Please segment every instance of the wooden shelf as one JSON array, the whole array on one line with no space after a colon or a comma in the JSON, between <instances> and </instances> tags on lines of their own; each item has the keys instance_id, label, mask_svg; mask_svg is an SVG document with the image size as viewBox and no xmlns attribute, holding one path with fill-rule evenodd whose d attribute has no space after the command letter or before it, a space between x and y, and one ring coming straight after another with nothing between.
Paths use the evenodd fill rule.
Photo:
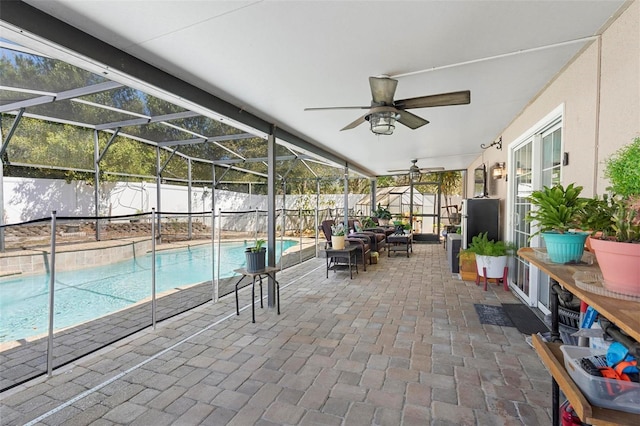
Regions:
<instances>
[{"instance_id":1,"label":"wooden shelf","mask_svg":"<svg viewBox=\"0 0 640 426\"><path fill-rule=\"evenodd\" d=\"M540 269L560 284L563 288L576 296L589 305L637 341L640 341L640 302L617 299L589 292L578 287L573 278L574 273L581 270L599 272L597 265L567 265L548 263L538 259L532 248L522 248L517 252L521 257ZM576 413L584 423L595 425L640 425L640 415L591 405L571 377L565 368L563 353L560 349L560 344L544 342L538 335L532 335L533 345L541 360L569 401Z\"/></svg>"},{"instance_id":2,"label":"wooden shelf","mask_svg":"<svg viewBox=\"0 0 640 426\"><path fill-rule=\"evenodd\" d=\"M588 424L594 425L636 425L640 424L640 415L594 406L591 405L574 382L565 368L563 352L561 352L559 343L549 343L545 342L537 335L533 335L532 339L534 347L541 360L556 381L573 408L582 421Z\"/></svg>"},{"instance_id":3,"label":"wooden shelf","mask_svg":"<svg viewBox=\"0 0 640 426\"><path fill-rule=\"evenodd\" d=\"M616 325L634 339L640 342L640 302L618 299L596 294L582 289L577 286L573 278L573 274L578 271L584 271L599 272L599 268L596 264L592 265L568 265L547 263L537 258L535 252L530 248L523 248L518 251L518 255L533 264L559 283L564 288L582 300Z\"/></svg>"}]
</instances>

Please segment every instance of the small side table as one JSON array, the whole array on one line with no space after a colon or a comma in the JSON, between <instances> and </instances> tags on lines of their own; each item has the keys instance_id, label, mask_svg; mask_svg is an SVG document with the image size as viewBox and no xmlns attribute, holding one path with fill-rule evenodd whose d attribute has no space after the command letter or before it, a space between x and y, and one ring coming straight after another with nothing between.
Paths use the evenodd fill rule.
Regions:
<instances>
[{"instance_id":1,"label":"small side table","mask_svg":"<svg viewBox=\"0 0 640 426\"><path fill-rule=\"evenodd\" d=\"M391 252L400 251L405 251L408 258L410 252L412 253L412 233L407 233L405 234L394 234L387 236L388 247L387 248L388 258Z\"/></svg>"},{"instance_id":2,"label":"small side table","mask_svg":"<svg viewBox=\"0 0 640 426\"><path fill-rule=\"evenodd\" d=\"M350 278L353 279L352 270L354 266L358 274L356 254L357 246L346 244L344 249L338 249L328 248L324 250L326 257L326 277L327 279L329 270L335 270L348 269L350 274Z\"/></svg>"},{"instance_id":3,"label":"small side table","mask_svg":"<svg viewBox=\"0 0 640 426\"><path fill-rule=\"evenodd\" d=\"M240 280L236 283L235 287L236 307L237 315L240 315L239 309L238 286L245 277L251 277L252 281L252 322L255 323L255 308L254 304L255 300L255 289L256 277L258 277L260 289L260 307L263 308L262 276L270 277L274 280L276 289L276 296L277 314L280 315L280 303L279 284L274 275L279 268L268 266L265 269L251 273L244 268L235 269L234 272L241 274Z\"/></svg>"}]
</instances>

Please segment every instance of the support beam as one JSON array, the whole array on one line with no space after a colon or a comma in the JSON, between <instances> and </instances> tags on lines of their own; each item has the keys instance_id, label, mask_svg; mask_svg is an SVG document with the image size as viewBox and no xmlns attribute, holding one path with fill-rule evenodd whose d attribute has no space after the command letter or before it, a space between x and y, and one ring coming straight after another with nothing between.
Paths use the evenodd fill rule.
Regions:
<instances>
[{"instance_id":1,"label":"support beam","mask_svg":"<svg viewBox=\"0 0 640 426\"><path fill-rule=\"evenodd\" d=\"M370 208L369 216L373 216L373 212L377 207L377 180L376 178L372 178L370 182L371 183L371 187L370 189L371 193Z\"/></svg>"},{"instance_id":2,"label":"support beam","mask_svg":"<svg viewBox=\"0 0 640 426\"><path fill-rule=\"evenodd\" d=\"M349 181L348 176L349 170L348 166L345 166L344 171L344 210L343 208L344 224L345 228L348 227L348 217L349 199L348 194L349 196Z\"/></svg>"},{"instance_id":3,"label":"support beam","mask_svg":"<svg viewBox=\"0 0 640 426\"><path fill-rule=\"evenodd\" d=\"M111 136L105 147L104 151L102 153L98 152L98 157L96 161L97 163L101 163L100 162L106 154L109 148L116 138L120 131L120 128L117 128ZM97 128L96 131L97 133Z\"/></svg>"},{"instance_id":4,"label":"support beam","mask_svg":"<svg viewBox=\"0 0 640 426\"><path fill-rule=\"evenodd\" d=\"M192 162L189 158L187 163L188 167L188 240L192 240Z\"/></svg>"},{"instance_id":5,"label":"support beam","mask_svg":"<svg viewBox=\"0 0 640 426\"><path fill-rule=\"evenodd\" d=\"M275 126L273 126L268 137L267 147L268 161L268 189L267 202L268 206L267 231L267 265L275 268L276 230L276 157ZM269 275L268 284L268 306L272 308L275 304L276 293L275 288L275 280Z\"/></svg>"},{"instance_id":6,"label":"support beam","mask_svg":"<svg viewBox=\"0 0 640 426\"><path fill-rule=\"evenodd\" d=\"M25 110L23 107L19 111L7 135L6 141L0 138L1 142L2 140L2 144L0 147L0 158L4 156L9 143L17 127L20 122Z\"/></svg>"},{"instance_id":7,"label":"support beam","mask_svg":"<svg viewBox=\"0 0 640 426\"><path fill-rule=\"evenodd\" d=\"M100 161L99 142L98 131L94 129L93 133L94 143L94 192L95 214L96 219L95 224L95 235L96 241L100 241L101 238L100 233L99 206L100 190Z\"/></svg>"},{"instance_id":8,"label":"support beam","mask_svg":"<svg viewBox=\"0 0 640 426\"><path fill-rule=\"evenodd\" d=\"M159 238L159 242L161 242L162 231L161 224L161 176L160 153L160 147L156 147L156 192L157 226L157 234ZM156 235L152 235L152 238L156 239Z\"/></svg>"}]
</instances>

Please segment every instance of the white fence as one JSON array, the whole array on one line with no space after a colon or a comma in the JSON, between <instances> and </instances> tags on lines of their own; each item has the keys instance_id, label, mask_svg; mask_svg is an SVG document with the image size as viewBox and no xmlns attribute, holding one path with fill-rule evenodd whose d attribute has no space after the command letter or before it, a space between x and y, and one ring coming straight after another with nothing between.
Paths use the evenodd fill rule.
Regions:
<instances>
[{"instance_id":1,"label":"white fence","mask_svg":"<svg viewBox=\"0 0 640 426\"><path fill-rule=\"evenodd\" d=\"M83 181L67 182L63 180L3 177L4 224L12 224L50 216L52 210L56 210L58 216L95 216L95 197L93 184ZM101 216L114 216L148 212L157 205L156 185L152 183L138 182L109 182L101 184L100 190L99 207ZM224 211L267 210L267 197L263 195L249 194L220 190L216 190L216 208ZM187 186L162 184L160 196L162 212L188 212L189 199ZM192 212L211 212L211 188L192 187L191 208ZM287 209L316 209L316 195L286 195L285 200ZM344 205L344 196L340 194L320 196L320 209L333 208L342 209ZM353 206L364 196L361 194L349 195L349 205ZM282 196L276 197L276 206L279 210L282 205Z\"/></svg>"}]
</instances>

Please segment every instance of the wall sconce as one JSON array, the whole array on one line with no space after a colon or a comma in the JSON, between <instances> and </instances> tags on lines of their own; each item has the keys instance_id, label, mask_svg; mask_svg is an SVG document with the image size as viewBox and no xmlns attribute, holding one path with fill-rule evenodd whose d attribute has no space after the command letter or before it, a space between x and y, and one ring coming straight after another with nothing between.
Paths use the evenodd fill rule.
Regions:
<instances>
[{"instance_id":1,"label":"wall sconce","mask_svg":"<svg viewBox=\"0 0 640 426\"><path fill-rule=\"evenodd\" d=\"M488 145L482 144L480 145L482 149L487 149L494 146L499 150L502 150L502 138L501 135L499 139L494 141L490 144Z\"/></svg>"},{"instance_id":2,"label":"wall sconce","mask_svg":"<svg viewBox=\"0 0 640 426\"><path fill-rule=\"evenodd\" d=\"M494 180L501 179L506 176L505 162L497 162L493 168L492 173L492 177Z\"/></svg>"}]
</instances>

